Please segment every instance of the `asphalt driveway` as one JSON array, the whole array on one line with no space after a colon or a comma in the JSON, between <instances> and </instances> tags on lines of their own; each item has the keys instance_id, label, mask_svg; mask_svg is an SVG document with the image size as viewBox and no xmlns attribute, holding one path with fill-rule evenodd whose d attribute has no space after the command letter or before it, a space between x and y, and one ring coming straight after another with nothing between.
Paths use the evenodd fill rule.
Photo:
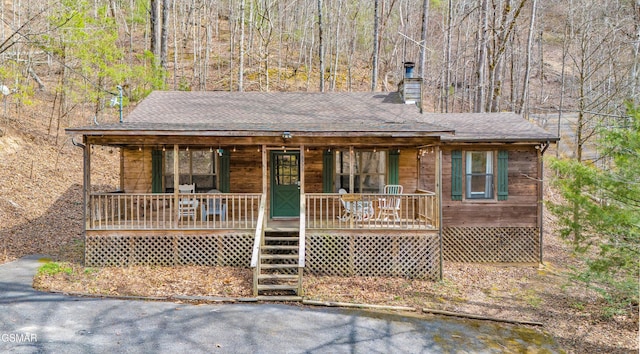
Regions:
<instances>
[{"instance_id":1,"label":"asphalt driveway","mask_svg":"<svg viewBox=\"0 0 640 354\"><path fill-rule=\"evenodd\" d=\"M495 353L537 350L555 352L560 351L552 339L533 330L484 322L435 317L421 318L367 311L315 308L274 304L226 304L194 305L148 301L82 298L38 292L31 288L33 275L41 264L39 256L31 256L0 266L0 352L23 353L224 353L434 353L447 352L466 353Z\"/></svg>"}]
</instances>

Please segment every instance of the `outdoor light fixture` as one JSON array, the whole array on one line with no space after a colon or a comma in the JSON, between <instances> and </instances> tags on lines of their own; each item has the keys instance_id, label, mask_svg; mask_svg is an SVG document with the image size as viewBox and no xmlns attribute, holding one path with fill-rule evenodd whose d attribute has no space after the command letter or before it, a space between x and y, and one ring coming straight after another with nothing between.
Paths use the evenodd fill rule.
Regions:
<instances>
[{"instance_id":1,"label":"outdoor light fixture","mask_svg":"<svg viewBox=\"0 0 640 354\"><path fill-rule=\"evenodd\" d=\"M290 139L292 138L292 134L288 131L286 131L282 133L282 138L286 140L286 139Z\"/></svg>"}]
</instances>

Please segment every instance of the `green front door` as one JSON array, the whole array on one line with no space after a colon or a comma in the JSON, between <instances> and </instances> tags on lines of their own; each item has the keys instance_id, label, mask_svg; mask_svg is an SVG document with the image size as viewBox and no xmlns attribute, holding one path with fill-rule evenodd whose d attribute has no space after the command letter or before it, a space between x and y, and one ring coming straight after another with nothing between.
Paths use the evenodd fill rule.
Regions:
<instances>
[{"instance_id":1,"label":"green front door","mask_svg":"<svg viewBox=\"0 0 640 354\"><path fill-rule=\"evenodd\" d=\"M271 209L271 217L299 217L300 210L299 161L299 151L292 152L272 151L270 156L271 188Z\"/></svg>"}]
</instances>

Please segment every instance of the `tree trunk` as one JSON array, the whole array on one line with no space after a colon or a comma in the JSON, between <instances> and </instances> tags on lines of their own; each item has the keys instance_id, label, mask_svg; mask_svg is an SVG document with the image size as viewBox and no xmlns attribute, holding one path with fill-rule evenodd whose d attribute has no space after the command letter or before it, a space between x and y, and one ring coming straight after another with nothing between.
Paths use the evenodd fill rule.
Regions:
<instances>
[{"instance_id":1,"label":"tree trunk","mask_svg":"<svg viewBox=\"0 0 640 354\"><path fill-rule=\"evenodd\" d=\"M374 35L373 43L372 66L371 91L375 93L377 86L378 67L379 37L379 0L374 0L374 21L373 25Z\"/></svg>"},{"instance_id":2,"label":"tree trunk","mask_svg":"<svg viewBox=\"0 0 640 354\"><path fill-rule=\"evenodd\" d=\"M170 0L163 0L162 9L162 20L161 33L160 56L160 63L161 67L165 70L167 69L167 65L168 37L169 12L170 6Z\"/></svg>"},{"instance_id":3,"label":"tree trunk","mask_svg":"<svg viewBox=\"0 0 640 354\"><path fill-rule=\"evenodd\" d=\"M150 49L155 58L154 58L156 66L159 62L160 54L160 29L161 29L159 21L160 21L158 12L159 6L159 0L150 0Z\"/></svg>"},{"instance_id":4,"label":"tree trunk","mask_svg":"<svg viewBox=\"0 0 640 354\"><path fill-rule=\"evenodd\" d=\"M239 54L239 58L238 63L239 61L238 84L238 91L243 92L244 63L244 53L245 47L244 43L245 21L245 0L240 0L240 33Z\"/></svg>"},{"instance_id":5,"label":"tree trunk","mask_svg":"<svg viewBox=\"0 0 640 354\"><path fill-rule=\"evenodd\" d=\"M445 112L449 112L449 95L451 83L451 54L452 46L451 42L452 32L452 17L453 7L452 0L449 0L446 21L446 42L444 50L445 52L445 60L443 68L444 72L442 76L444 81L442 85L441 95L443 95L443 102L441 110Z\"/></svg>"},{"instance_id":6,"label":"tree trunk","mask_svg":"<svg viewBox=\"0 0 640 354\"><path fill-rule=\"evenodd\" d=\"M428 26L429 6L429 0L423 0L422 13L421 39L420 53L419 57L420 65L420 78L425 78L426 72L426 46ZM448 34L450 37L450 26L448 29ZM449 4L451 4L451 0L449 0Z\"/></svg>"},{"instance_id":7,"label":"tree trunk","mask_svg":"<svg viewBox=\"0 0 640 354\"><path fill-rule=\"evenodd\" d=\"M525 66L525 73L523 82L522 95L517 108L515 113L522 114L523 112L528 113L528 99L529 83L530 75L531 57L533 38L535 23L537 0L533 0L527 44Z\"/></svg>"},{"instance_id":8,"label":"tree trunk","mask_svg":"<svg viewBox=\"0 0 640 354\"><path fill-rule=\"evenodd\" d=\"M324 92L325 88L324 87L324 74L325 70L324 55L323 22L322 18L323 16L323 0L318 0L317 5L318 3L318 15L319 37L319 55L320 73L319 82L320 80L319 86L320 92Z\"/></svg>"},{"instance_id":9,"label":"tree trunk","mask_svg":"<svg viewBox=\"0 0 640 354\"><path fill-rule=\"evenodd\" d=\"M476 68L476 95L474 105L474 112L480 113L485 111L485 74L487 38L488 20L488 0L481 0L481 4L479 20L478 44L478 54Z\"/></svg>"}]
</instances>

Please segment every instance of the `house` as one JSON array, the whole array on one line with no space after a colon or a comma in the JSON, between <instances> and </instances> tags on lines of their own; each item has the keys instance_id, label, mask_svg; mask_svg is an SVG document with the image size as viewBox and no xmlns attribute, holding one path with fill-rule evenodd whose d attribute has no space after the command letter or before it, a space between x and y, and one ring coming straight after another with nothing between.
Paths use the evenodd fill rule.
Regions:
<instances>
[{"instance_id":1,"label":"house","mask_svg":"<svg viewBox=\"0 0 640 354\"><path fill-rule=\"evenodd\" d=\"M542 154L557 138L514 113L421 113L419 95L411 97L411 90L420 92L421 80L406 77L398 92L380 93L153 92L120 123L67 129L68 133L81 136L84 150L85 262L87 266L147 264L168 265L180 264L250 266L254 268L254 292L287 291L301 295L302 274L389 276L434 279L442 278L442 261L536 264L542 261ZM120 154L120 185L118 191L97 194L91 187L91 150L97 146L117 147Z\"/></svg>"}]
</instances>

